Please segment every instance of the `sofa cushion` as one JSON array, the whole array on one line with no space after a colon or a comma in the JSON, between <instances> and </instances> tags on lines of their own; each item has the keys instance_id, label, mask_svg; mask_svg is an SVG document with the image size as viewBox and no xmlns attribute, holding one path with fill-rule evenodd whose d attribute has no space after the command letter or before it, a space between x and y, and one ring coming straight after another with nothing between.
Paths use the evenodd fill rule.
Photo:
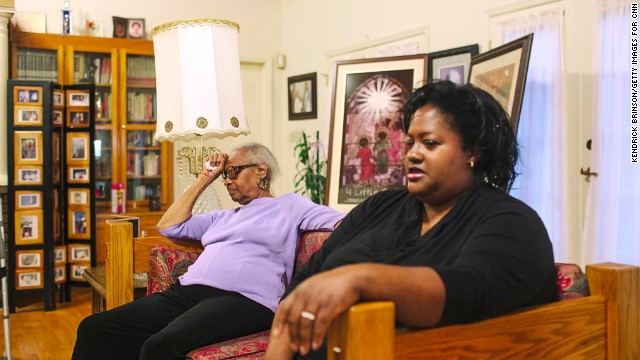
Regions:
<instances>
[{"instance_id":1,"label":"sofa cushion","mask_svg":"<svg viewBox=\"0 0 640 360\"><path fill-rule=\"evenodd\" d=\"M163 291L169 288L172 284L176 282L178 277L185 273L188 267L197 259L199 252L195 251L185 251L162 246L153 246L150 256L150 263L149 282L147 290L147 295L157 292Z\"/></svg>"},{"instance_id":2,"label":"sofa cushion","mask_svg":"<svg viewBox=\"0 0 640 360\"><path fill-rule=\"evenodd\" d=\"M556 290L555 299L556 301L563 300L567 300L576 298L585 297L590 295L588 283L586 276L578 265L565 263L556 263Z\"/></svg>"},{"instance_id":3,"label":"sofa cushion","mask_svg":"<svg viewBox=\"0 0 640 360\"><path fill-rule=\"evenodd\" d=\"M192 351L187 355L188 359L199 360L211 360L234 359L262 359L268 343L270 330L227 341L218 343L200 348Z\"/></svg>"},{"instance_id":4,"label":"sofa cushion","mask_svg":"<svg viewBox=\"0 0 640 360\"><path fill-rule=\"evenodd\" d=\"M324 242L329 236L332 233L328 231L312 231L303 233L300 237L298 245L296 252L296 256L295 271L301 269L308 261L313 254L321 247Z\"/></svg>"}]
</instances>

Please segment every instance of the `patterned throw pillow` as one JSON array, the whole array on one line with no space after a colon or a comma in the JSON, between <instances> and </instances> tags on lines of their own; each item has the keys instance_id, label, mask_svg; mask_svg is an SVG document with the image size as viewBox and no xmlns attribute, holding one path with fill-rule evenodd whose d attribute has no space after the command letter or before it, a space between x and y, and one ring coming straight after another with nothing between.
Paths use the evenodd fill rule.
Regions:
<instances>
[{"instance_id":1,"label":"patterned throw pillow","mask_svg":"<svg viewBox=\"0 0 640 360\"><path fill-rule=\"evenodd\" d=\"M147 295L168 289L171 285L177 281L178 277L185 273L188 267L193 264L199 255L198 251L186 251L170 248L163 246L154 246L151 252L150 261L149 284L147 290Z\"/></svg>"}]
</instances>

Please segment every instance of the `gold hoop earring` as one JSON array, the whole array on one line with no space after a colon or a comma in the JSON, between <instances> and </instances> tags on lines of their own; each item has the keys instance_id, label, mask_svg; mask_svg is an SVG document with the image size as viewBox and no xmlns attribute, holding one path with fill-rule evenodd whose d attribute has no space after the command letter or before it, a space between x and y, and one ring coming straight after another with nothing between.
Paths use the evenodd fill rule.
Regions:
<instances>
[{"instance_id":1,"label":"gold hoop earring","mask_svg":"<svg viewBox=\"0 0 640 360\"><path fill-rule=\"evenodd\" d=\"M473 169L475 165L474 162L475 161L469 160L468 165L469 167Z\"/></svg>"},{"instance_id":2,"label":"gold hoop earring","mask_svg":"<svg viewBox=\"0 0 640 360\"><path fill-rule=\"evenodd\" d=\"M257 184L259 188L259 189L263 190L267 189L268 185L269 185L269 181L267 179L263 178L262 178L258 180Z\"/></svg>"}]
</instances>

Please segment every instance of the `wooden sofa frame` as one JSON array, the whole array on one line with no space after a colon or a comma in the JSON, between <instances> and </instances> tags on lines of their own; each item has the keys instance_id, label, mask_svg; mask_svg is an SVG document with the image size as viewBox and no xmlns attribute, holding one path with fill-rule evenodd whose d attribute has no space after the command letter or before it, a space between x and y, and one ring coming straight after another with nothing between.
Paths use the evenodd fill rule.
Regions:
<instances>
[{"instance_id":1,"label":"wooden sofa frame","mask_svg":"<svg viewBox=\"0 0 640 360\"><path fill-rule=\"evenodd\" d=\"M604 359L640 359L640 267L611 263L585 266L591 296L527 308L496 318L470 324L423 330L396 329L393 302L373 302L354 305L331 325L328 335L328 360L381 359L450 359L454 358L485 359L550 359L573 358ZM176 242L160 237L137 238L132 241L132 225L127 222L107 223L106 306L110 309L133 300L133 273L149 272L149 256L152 246L159 244L190 251L202 247L192 242Z\"/></svg>"}]
</instances>

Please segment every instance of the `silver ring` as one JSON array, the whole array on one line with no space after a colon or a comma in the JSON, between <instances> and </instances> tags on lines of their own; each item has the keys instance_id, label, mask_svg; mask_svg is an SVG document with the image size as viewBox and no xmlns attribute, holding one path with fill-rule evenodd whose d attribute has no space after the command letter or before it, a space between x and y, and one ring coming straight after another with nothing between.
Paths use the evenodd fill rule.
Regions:
<instances>
[{"instance_id":1,"label":"silver ring","mask_svg":"<svg viewBox=\"0 0 640 360\"><path fill-rule=\"evenodd\" d=\"M317 318L316 317L313 313L306 311L302 311L300 315L303 318L313 321Z\"/></svg>"}]
</instances>

